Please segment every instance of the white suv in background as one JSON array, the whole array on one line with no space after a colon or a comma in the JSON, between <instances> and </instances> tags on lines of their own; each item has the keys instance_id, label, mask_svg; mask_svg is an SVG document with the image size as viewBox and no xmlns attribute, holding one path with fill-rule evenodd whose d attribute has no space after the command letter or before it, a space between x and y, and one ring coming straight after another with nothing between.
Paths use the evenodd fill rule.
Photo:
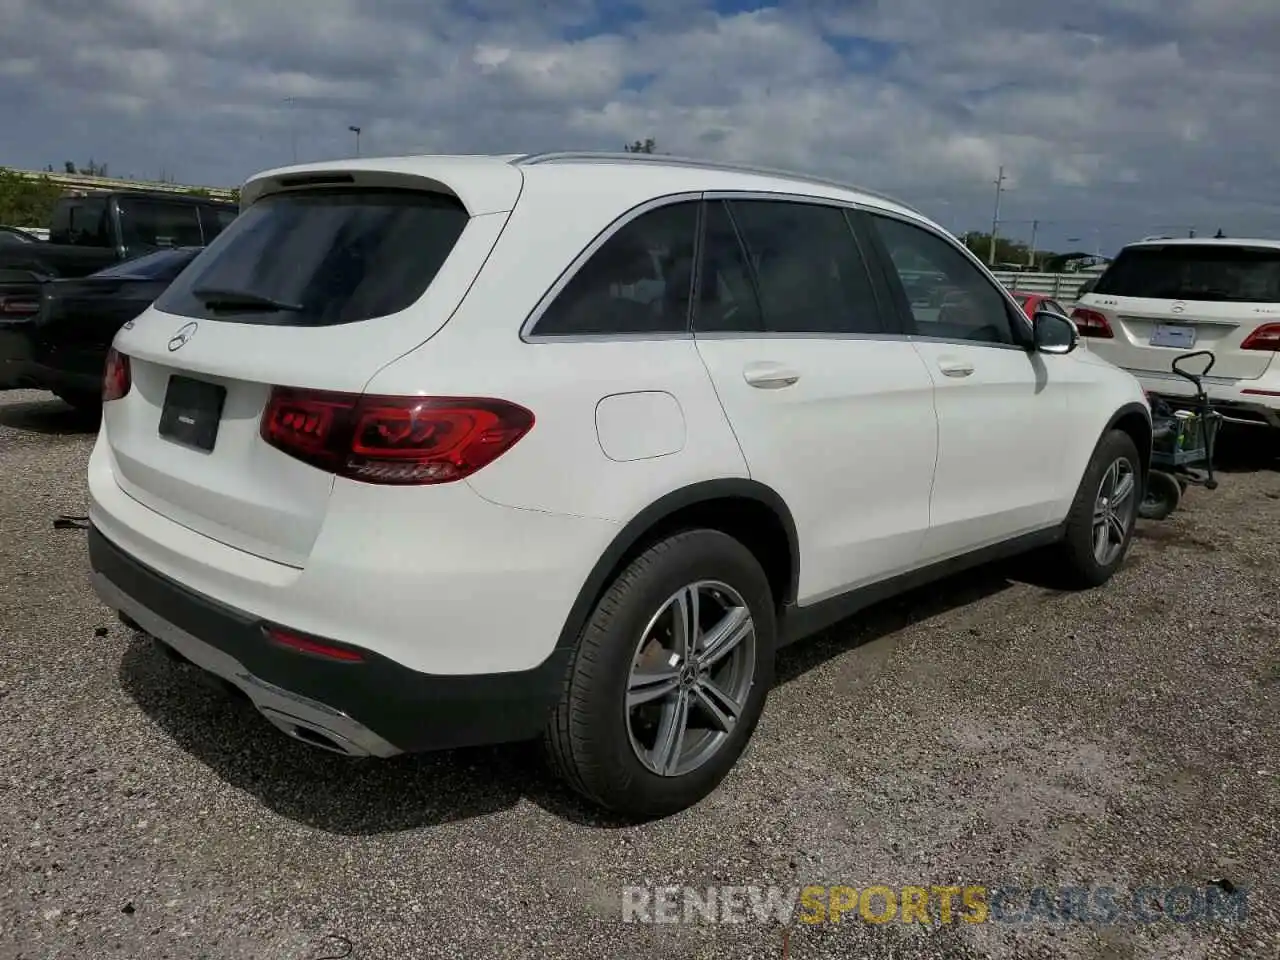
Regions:
<instances>
[{"instance_id":1,"label":"white suv in background","mask_svg":"<svg viewBox=\"0 0 1280 960\"><path fill-rule=\"evenodd\" d=\"M291 737L355 756L542 738L557 769L588 799L637 817L665 815L694 803L719 784L746 745L771 687L775 651L890 594L994 557L1045 547L1077 585L1101 585L1119 567L1129 543L1150 453L1150 412L1133 377L1079 350L1071 322L1047 312L1031 320L962 245L910 208L872 193L802 176L664 157L556 154L515 157L420 157L345 161L269 171L244 184L241 214L147 312L118 333L107 369L102 427L90 461L92 575L99 594L130 623L240 692Z\"/></svg>"},{"instance_id":2,"label":"white suv in background","mask_svg":"<svg viewBox=\"0 0 1280 960\"><path fill-rule=\"evenodd\" d=\"M1150 393L1177 403L1195 392L1190 382L1172 372L1171 361L1186 352L1212 350L1215 359L1209 375L1204 378L1205 392L1229 421L1280 428L1280 365L1275 358L1280 346L1280 240L1154 238L1126 246L1090 291L1080 299L1072 314L1081 335L1088 338L1088 349L1136 375Z\"/></svg>"}]
</instances>

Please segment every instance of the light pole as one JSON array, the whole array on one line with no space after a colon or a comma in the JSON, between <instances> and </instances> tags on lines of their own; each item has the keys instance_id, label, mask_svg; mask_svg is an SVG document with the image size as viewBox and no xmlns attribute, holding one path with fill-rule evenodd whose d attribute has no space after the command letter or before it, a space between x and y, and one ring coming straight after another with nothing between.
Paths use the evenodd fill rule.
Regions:
<instances>
[{"instance_id":1,"label":"light pole","mask_svg":"<svg viewBox=\"0 0 1280 960\"><path fill-rule=\"evenodd\" d=\"M994 182L996 188L992 230L990 239L989 266L994 267L996 260L996 247L1000 205L1001 196L1005 179L1004 168L1000 165L997 178Z\"/></svg>"},{"instance_id":2,"label":"light pole","mask_svg":"<svg viewBox=\"0 0 1280 960\"><path fill-rule=\"evenodd\" d=\"M298 160L296 119L294 110L297 101L295 97L285 97L282 102L287 105L289 113L289 121L292 156L292 161L296 164Z\"/></svg>"},{"instance_id":3,"label":"light pole","mask_svg":"<svg viewBox=\"0 0 1280 960\"><path fill-rule=\"evenodd\" d=\"M360 155L360 143L361 127L352 125L347 129L355 135L355 154L358 158Z\"/></svg>"}]
</instances>

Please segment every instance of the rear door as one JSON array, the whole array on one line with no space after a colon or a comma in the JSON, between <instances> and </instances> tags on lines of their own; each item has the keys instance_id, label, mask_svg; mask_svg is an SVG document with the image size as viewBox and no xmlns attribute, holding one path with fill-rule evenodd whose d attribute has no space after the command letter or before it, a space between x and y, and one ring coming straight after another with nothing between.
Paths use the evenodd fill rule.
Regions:
<instances>
[{"instance_id":1,"label":"rear door","mask_svg":"<svg viewBox=\"0 0 1280 960\"><path fill-rule=\"evenodd\" d=\"M1063 476L1063 446L1060 437L1072 392L1090 387L1071 357L1034 353L1024 347L1031 325L995 282L952 240L924 225L886 214L867 214L864 222L872 232L899 297L899 307L914 332L913 343L933 380L939 432L938 458L931 499L930 527L924 550L925 561L940 560L1032 532L1052 523L1052 509L1065 487L1079 480ZM935 289L906 286L906 275L938 277Z\"/></svg>"},{"instance_id":2,"label":"rear door","mask_svg":"<svg viewBox=\"0 0 1280 960\"><path fill-rule=\"evenodd\" d=\"M937 440L932 383L927 370L878 296L844 209L820 203L728 195L708 196L704 214L703 252L694 313L695 341L754 478L779 492L793 513L801 550L798 599L803 604L909 569L917 563L927 529Z\"/></svg>"},{"instance_id":3,"label":"rear door","mask_svg":"<svg viewBox=\"0 0 1280 960\"><path fill-rule=\"evenodd\" d=\"M456 197L426 190L361 187L281 192L257 201L193 261L152 307L116 337L115 347L131 358L132 389L123 399L105 404L103 435L114 457L116 478L123 491L169 519L226 544L281 563L302 567L324 518L334 476L270 448L259 436L261 418L273 384L358 393L381 367L429 339L455 310L506 222L506 212L471 217ZM518 173L513 170L511 204L518 194Z\"/></svg>"},{"instance_id":4,"label":"rear door","mask_svg":"<svg viewBox=\"0 0 1280 960\"><path fill-rule=\"evenodd\" d=\"M1280 323L1280 245L1180 242L1135 244L1124 249L1099 280L1093 291L1077 304L1077 314L1084 312L1083 333L1090 335L1089 349L1110 361L1141 376L1171 376L1171 362L1181 354L1195 350L1210 350L1216 355L1211 379L1245 380L1261 378L1273 360L1273 349L1244 349L1248 337L1264 325ZM1100 315L1106 322L1105 328L1090 320L1089 311Z\"/></svg>"}]
</instances>

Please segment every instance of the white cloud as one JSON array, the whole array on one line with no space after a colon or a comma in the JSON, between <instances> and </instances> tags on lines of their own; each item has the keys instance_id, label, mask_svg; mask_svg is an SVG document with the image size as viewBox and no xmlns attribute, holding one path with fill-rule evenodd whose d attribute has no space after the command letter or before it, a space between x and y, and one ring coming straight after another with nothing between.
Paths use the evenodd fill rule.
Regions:
<instances>
[{"instance_id":1,"label":"white cloud","mask_svg":"<svg viewBox=\"0 0 1280 960\"><path fill-rule=\"evenodd\" d=\"M959 228L989 223L997 166L1010 175L1003 211L1009 233L1027 233L1034 218L1045 243L1098 230L1108 243L1175 226L1280 234L1280 129L1275 121L1280 82L1272 62L1280 44L1280 4L1272 0L1079 0L1052 8L1019 0L809 0L736 15L719 15L696 0L637 0L647 18L617 21L614 3L569 0L547 6L514 0L458 0L425 6L413 0L311 0L305 4L261 4L232 0L0 0L0 124L25 136L7 141L0 163L32 167L93 156L120 172L226 184L291 158L343 156L353 145L347 126L360 125L366 151L506 152L558 148L616 148L636 137L655 136L661 149L806 168L899 193Z\"/></svg>"}]
</instances>

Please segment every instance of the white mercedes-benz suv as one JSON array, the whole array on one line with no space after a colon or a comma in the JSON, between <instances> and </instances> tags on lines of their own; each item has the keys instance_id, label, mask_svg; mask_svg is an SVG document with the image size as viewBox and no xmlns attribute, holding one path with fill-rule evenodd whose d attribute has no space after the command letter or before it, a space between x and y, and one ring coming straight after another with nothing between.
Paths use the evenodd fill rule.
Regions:
<instances>
[{"instance_id":1,"label":"white mercedes-benz suv","mask_svg":"<svg viewBox=\"0 0 1280 960\"><path fill-rule=\"evenodd\" d=\"M1217 410L1232 422L1280 429L1280 365L1275 359L1280 347L1280 241L1230 238L1194 239L1152 238L1126 246L1074 309L1073 317L1090 351L1135 374L1147 391L1175 405L1185 404L1195 389L1192 383L1172 371L1172 360L1191 351L1212 351L1213 362L1203 379L1205 391Z\"/></svg>"},{"instance_id":2,"label":"white mercedes-benz suv","mask_svg":"<svg viewBox=\"0 0 1280 960\"><path fill-rule=\"evenodd\" d=\"M764 707L777 650L890 594L998 556L1042 548L1079 587L1105 583L1129 546L1150 454L1150 410L1134 377L1080 349L1070 320L1050 312L1030 319L964 247L910 207L876 194L801 175L658 156L567 154L363 159L270 170L243 185L241 214L146 312L118 333L105 375L103 423L89 465L92 576L98 593L128 623L243 694L279 729L310 744L360 757L541 737L556 768L588 799L633 817L661 816L692 805L715 788L741 754Z\"/></svg>"}]
</instances>

